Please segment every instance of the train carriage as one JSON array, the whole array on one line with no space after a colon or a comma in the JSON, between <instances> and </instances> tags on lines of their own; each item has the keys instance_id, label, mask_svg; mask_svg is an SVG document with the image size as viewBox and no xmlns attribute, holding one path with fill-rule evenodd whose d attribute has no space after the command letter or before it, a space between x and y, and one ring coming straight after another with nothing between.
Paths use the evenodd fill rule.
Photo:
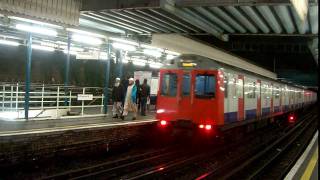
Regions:
<instances>
[{"instance_id":1,"label":"train carriage","mask_svg":"<svg viewBox=\"0 0 320 180\"><path fill-rule=\"evenodd\" d=\"M251 120L252 121L274 116L300 108L315 101L316 97L315 93L285 84L242 69L221 63L208 58L197 55L182 55L174 59L168 60L160 71L159 89L158 93L156 118L160 120L162 125L166 125L170 124L174 126L189 127L196 127L209 130L215 128Z\"/></svg>"}]
</instances>

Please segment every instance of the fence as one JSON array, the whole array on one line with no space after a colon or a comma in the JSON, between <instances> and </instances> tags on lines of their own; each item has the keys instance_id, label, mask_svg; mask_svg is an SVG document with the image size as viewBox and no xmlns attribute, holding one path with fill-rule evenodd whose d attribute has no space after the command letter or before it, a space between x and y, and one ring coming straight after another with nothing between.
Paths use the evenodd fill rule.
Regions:
<instances>
[{"instance_id":1,"label":"fence","mask_svg":"<svg viewBox=\"0 0 320 180\"><path fill-rule=\"evenodd\" d=\"M71 86L65 87L62 85L54 85L32 84L30 88L29 115L30 118L55 118L87 116L99 116L104 115L104 97L103 88L97 87L81 87ZM24 107L25 85L20 83L15 84L3 83L0 86L0 118L13 119L24 119ZM108 94L111 91L110 88Z\"/></svg>"}]
</instances>

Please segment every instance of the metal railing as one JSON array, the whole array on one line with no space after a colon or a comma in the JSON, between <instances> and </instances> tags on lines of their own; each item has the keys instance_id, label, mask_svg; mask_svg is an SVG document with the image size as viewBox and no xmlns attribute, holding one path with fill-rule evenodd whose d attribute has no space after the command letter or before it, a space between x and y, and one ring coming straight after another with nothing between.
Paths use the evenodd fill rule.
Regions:
<instances>
[{"instance_id":1,"label":"metal railing","mask_svg":"<svg viewBox=\"0 0 320 180\"><path fill-rule=\"evenodd\" d=\"M104 97L103 88L99 87L82 87L70 86L66 87L62 85L54 85L32 84L30 88L30 93L29 110L30 118L42 118L40 117L62 118L68 116L78 117L81 116L95 116L104 115ZM24 118L24 107L25 85L19 83L15 84L5 83L0 83L0 118L18 119Z\"/></svg>"}]
</instances>

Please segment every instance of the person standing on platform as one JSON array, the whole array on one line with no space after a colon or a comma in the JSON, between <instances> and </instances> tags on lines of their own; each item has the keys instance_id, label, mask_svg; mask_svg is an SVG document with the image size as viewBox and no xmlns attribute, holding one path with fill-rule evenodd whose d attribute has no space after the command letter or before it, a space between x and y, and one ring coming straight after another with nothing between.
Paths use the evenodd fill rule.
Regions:
<instances>
[{"instance_id":1,"label":"person standing on platform","mask_svg":"<svg viewBox=\"0 0 320 180\"><path fill-rule=\"evenodd\" d=\"M116 78L114 86L112 90L113 109L112 110L113 114L113 118L117 118L121 116L123 107L122 109L123 93L123 87L121 83L120 85L120 78Z\"/></svg>"},{"instance_id":2,"label":"person standing on platform","mask_svg":"<svg viewBox=\"0 0 320 180\"><path fill-rule=\"evenodd\" d=\"M124 106L124 110L121 118L122 118L123 121L126 116L127 116L129 111L131 111L133 112L133 116L132 120L136 120L137 112L137 106L136 102L137 88L134 83L134 79L132 78L130 78L126 93L125 101Z\"/></svg>"},{"instance_id":3,"label":"person standing on platform","mask_svg":"<svg viewBox=\"0 0 320 180\"><path fill-rule=\"evenodd\" d=\"M135 81L135 85L137 88L136 102L138 111L139 111L141 107L140 108L141 94L141 87L139 79L136 79Z\"/></svg>"},{"instance_id":4,"label":"person standing on platform","mask_svg":"<svg viewBox=\"0 0 320 180\"><path fill-rule=\"evenodd\" d=\"M146 108L148 99L150 99L150 87L147 83L147 79L144 79L144 81L141 87L141 101L140 99L141 104L140 106L141 110L141 114L142 116L146 116Z\"/></svg>"}]
</instances>

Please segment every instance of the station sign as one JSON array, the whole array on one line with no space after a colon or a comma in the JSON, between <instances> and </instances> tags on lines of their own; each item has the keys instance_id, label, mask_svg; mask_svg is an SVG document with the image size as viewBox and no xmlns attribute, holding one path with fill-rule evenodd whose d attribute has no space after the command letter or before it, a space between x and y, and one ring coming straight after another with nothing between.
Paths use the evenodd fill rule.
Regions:
<instances>
[{"instance_id":1,"label":"station sign","mask_svg":"<svg viewBox=\"0 0 320 180\"><path fill-rule=\"evenodd\" d=\"M93 99L93 94L78 94L77 96L77 100L80 101L94 100Z\"/></svg>"}]
</instances>

